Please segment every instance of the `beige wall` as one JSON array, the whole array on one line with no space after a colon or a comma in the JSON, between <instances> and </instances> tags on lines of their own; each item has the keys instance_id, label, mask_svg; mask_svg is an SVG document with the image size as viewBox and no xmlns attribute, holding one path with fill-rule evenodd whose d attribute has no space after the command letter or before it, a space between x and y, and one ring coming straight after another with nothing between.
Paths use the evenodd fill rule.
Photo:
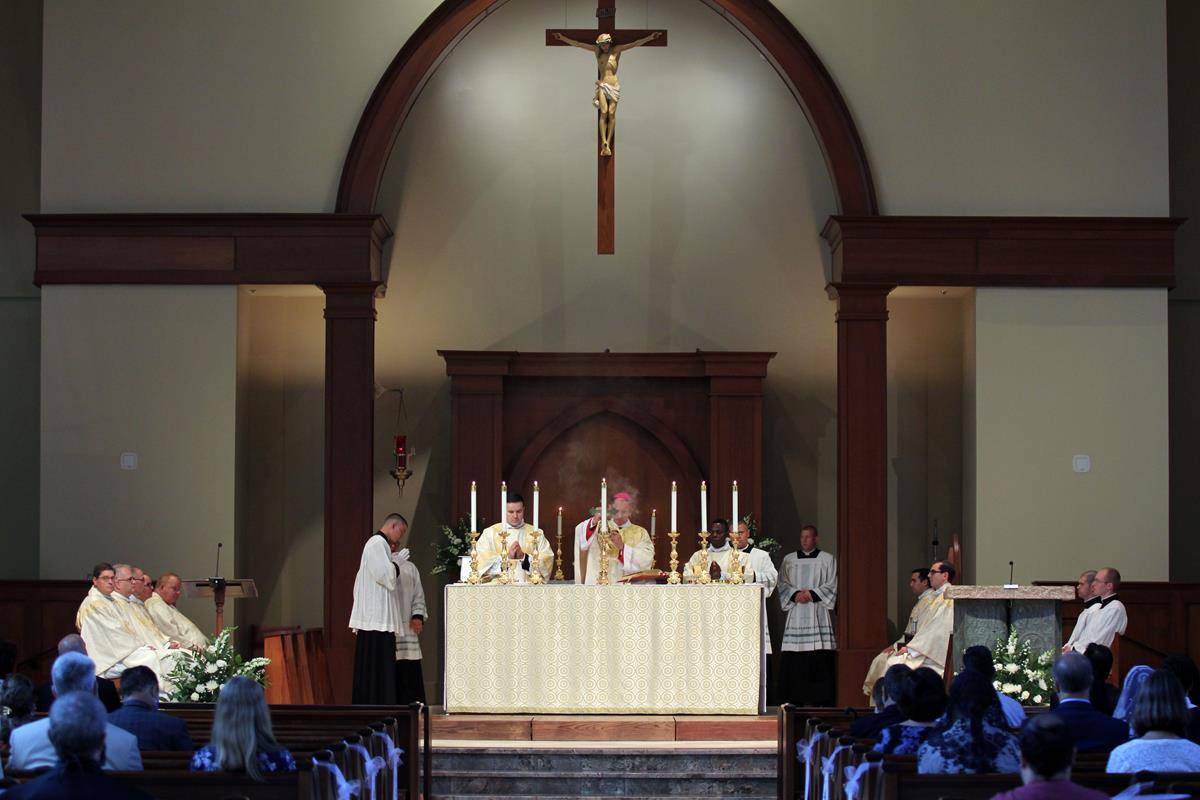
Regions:
<instances>
[{"instance_id":1,"label":"beige wall","mask_svg":"<svg viewBox=\"0 0 1200 800\"><path fill-rule=\"evenodd\" d=\"M1088 567L1117 566L1127 580L1164 580L1168 578L1167 308L1165 290L1046 290L980 289L975 298L976 577L979 583L1006 583L1009 559L1016 561L1017 580L1069 579ZM1073 455L1091 455L1092 472L1079 475L1072 470Z\"/></svg>"},{"instance_id":2,"label":"beige wall","mask_svg":"<svg viewBox=\"0 0 1200 800\"><path fill-rule=\"evenodd\" d=\"M41 579L82 578L97 560L127 560L157 574L168 570L180 572L185 579L209 577L218 541L223 542L222 573L231 577L237 557L234 532L234 496L236 343L236 290L232 287L46 286L42 295ZM180 607L207 630L212 624L211 604L180 600ZM140 461L136 471L121 470L119 461L122 452L137 452Z\"/></svg>"},{"instance_id":3,"label":"beige wall","mask_svg":"<svg viewBox=\"0 0 1200 800\"><path fill-rule=\"evenodd\" d=\"M33 285L34 249L32 229L20 214L38 211L39 183L42 3L38 0L16 0L0 4L0 177L0 304L0 396L0 508L5 509L0 521L0 579L36 578L38 574L37 552L38 522L38 420L40 311L37 288Z\"/></svg>"}]
</instances>

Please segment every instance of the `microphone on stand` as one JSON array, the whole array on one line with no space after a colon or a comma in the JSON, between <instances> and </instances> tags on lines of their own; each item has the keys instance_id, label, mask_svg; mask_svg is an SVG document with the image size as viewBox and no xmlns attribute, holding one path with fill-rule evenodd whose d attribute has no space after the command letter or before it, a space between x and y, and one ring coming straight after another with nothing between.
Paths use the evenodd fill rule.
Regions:
<instances>
[{"instance_id":1,"label":"microphone on stand","mask_svg":"<svg viewBox=\"0 0 1200 800\"><path fill-rule=\"evenodd\" d=\"M215 576L220 576L219 564L220 556L220 552L223 545L223 542L218 542L217 547L216 562L216 566L214 572Z\"/></svg>"},{"instance_id":2,"label":"microphone on stand","mask_svg":"<svg viewBox=\"0 0 1200 800\"><path fill-rule=\"evenodd\" d=\"M1010 577L1009 582L1005 584L1003 588L1008 589L1015 589L1020 587L1014 582L1014 563L1011 559L1009 562L1010 570Z\"/></svg>"},{"instance_id":3,"label":"microphone on stand","mask_svg":"<svg viewBox=\"0 0 1200 800\"><path fill-rule=\"evenodd\" d=\"M220 577L219 563L220 559L220 554L223 543L218 541L217 548L215 572L215 576L210 578L209 581L210 586L214 588L223 587L225 583L224 579Z\"/></svg>"}]
</instances>

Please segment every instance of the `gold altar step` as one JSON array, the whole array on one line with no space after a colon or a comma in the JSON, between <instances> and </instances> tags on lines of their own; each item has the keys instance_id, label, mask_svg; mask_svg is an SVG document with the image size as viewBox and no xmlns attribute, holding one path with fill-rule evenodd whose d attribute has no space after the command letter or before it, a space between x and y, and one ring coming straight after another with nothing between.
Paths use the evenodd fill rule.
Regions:
<instances>
[{"instance_id":1,"label":"gold altar step","mask_svg":"<svg viewBox=\"0 0 1200 800\"><path fill-rule=\"evenodd\" d=\"M444 714L435 709L431 719L433 741L464 740L565 742L657 742L700 742L775 741L779 720L774 715L744 716L689 716L539 715Z\"/></svg>"}]
</instances>

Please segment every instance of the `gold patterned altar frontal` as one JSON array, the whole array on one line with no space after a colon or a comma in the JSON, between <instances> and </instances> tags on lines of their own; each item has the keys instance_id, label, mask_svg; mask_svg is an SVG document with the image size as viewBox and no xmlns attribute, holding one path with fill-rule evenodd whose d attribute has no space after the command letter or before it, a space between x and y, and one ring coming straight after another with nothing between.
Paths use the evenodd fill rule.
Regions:
<instances>
[{"instance_id":1,"label":"gold patterned altar frontal","mask_svg":"<svg viewBox=\"0 0 1200 800\"><path fill-rule=\"evenodd\" d=\"M570 584L515 586L452 584L446 587L445 705L450 713L552 713L757 714L761 710L762 596L758 585L632 585L590 586Z\"/></svg>"}]
</instances>

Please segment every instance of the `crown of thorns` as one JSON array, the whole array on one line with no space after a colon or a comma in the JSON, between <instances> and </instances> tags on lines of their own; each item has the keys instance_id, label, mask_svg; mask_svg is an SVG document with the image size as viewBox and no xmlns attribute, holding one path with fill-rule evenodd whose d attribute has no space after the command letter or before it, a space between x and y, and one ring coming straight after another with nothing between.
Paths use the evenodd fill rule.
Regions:
<instances>
[{"instance_id":1,"label":"crown of thorns","mask_svg":"<svg viewBox=\"0 0 1200 800\"><path fill-rule=\"evenodd\" d=\"M611 34L606 33L602 33L596 38L596 43L600 44L604 42L611 42L612 38Z\"/></svg>"}]
</instances>

